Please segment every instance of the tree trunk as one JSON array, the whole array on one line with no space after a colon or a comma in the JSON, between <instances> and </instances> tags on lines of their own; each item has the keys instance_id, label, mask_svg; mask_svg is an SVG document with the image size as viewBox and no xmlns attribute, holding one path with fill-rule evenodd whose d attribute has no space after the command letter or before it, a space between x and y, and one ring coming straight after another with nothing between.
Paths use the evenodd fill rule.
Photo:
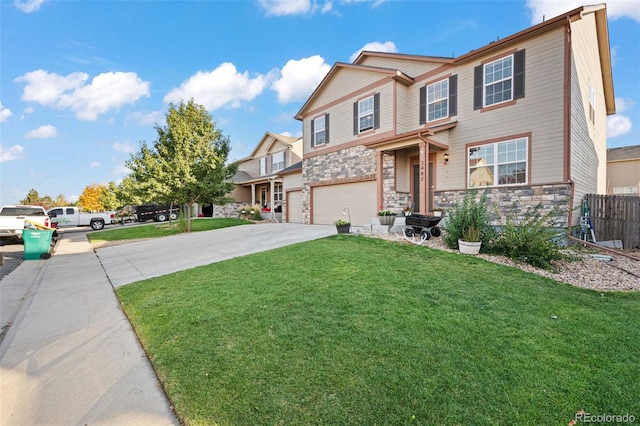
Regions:
<instances>
[{"instance_id":1,"label":"tree trunk","mask_svg":"<svg viewBox=\"0 0 640 426\"><path fill-rule=\"evenodd\" d=\"M191 226L191 212L192 204L188 203L186 205L187 227L187 233L190 233L192 229Z\"/></svg>"}]
</instances>

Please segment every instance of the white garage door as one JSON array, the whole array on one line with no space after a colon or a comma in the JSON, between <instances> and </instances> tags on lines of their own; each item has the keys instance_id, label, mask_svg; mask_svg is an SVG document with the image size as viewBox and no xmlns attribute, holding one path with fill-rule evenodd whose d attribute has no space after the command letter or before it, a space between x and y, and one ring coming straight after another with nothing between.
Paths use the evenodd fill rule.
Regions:
<instances>
[{"instance_id":1,"label":"white garage door","mask_svg":"<svg viewBox=\"0 0 640 426\"><path fill-rule=\"evenodd\" d=\"M361 182L317 187L312 188L312 215L314 224L332 224L335 219L348 219L343 214L343 210L347 207L350 213L351 221L352 225L369 225L372 218L376 217L377 212L376 203L377 197L375 180L374 181Z\"/></svg>"},{"instance_id":2,"label":"white garage door","mask_svg":"<svg viewBox=\"0 0 640 426\"><path fill-rule=\"evenodd\" d=\"M290 223L302 223L302 191L291 191L287 193L286 205L287 213L286 221Z\"/></svg>"}]
</instances>

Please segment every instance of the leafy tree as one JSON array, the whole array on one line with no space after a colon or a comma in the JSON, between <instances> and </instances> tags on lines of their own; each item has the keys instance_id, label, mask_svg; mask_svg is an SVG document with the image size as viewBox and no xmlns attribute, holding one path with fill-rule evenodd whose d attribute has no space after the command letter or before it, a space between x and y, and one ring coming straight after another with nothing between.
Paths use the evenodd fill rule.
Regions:
<instances>
[{"instance_id":1,"label":"leafy tree","mask_svg":"<svg viewBox=\"0 0 640 426\"><path fill-rule=\"evenodd\" d=\"M82 209L86 211L100 211L104 210L104 206L101 204L100 200L103 191L103 187L97 184L92 184L84 189L81 195L79 196L78 205L82 206Z\"/></svg>"},{"instance_id":2,"label":"leafy tree","mask_svg":"<svg viewBox=\"0 0 640 426\"><path fill-rule=\"evenodd\" d=\"M54 202L54 203L52 207L59 207L72 205L73 204L69 202L63 194L59 194Z\"/></svg>"},{"instance_id":3,"label":"leafy tree","mask_svg":"<svg viewBox=\"0 0 640 426\"><path fill-rule=\"evenodd\" d=\"M121 204L117 197L117 187L115 183L110 181L108 185L101 185L102 190L99 199L100 204L102 205L104 210L115 210L124 206L124 204Z\"/></svg>"},{"instance_id":4,"label":"leafy tree","mask_svg":"<svg viewBox=\"0 0 640 426\"><path fill-rule=\"evenodd\" d=\"M230 150L230 140L218 129L212 117L202 105L197 105L192 98L187 104L169 105L165 126L155 125L158 137L151 148L142 142L139 152L132 154L131 158L126 164L132 172L127 183L136 195L146 200L167 203L177 202L186 206L187 232L191 231L191 211L194 203L199 201L222 203L228 201L227 194L234 188L230 180L237 170L237 164L226 164Z\"/></svg>"},{"instance_id":5,"label":"leafy tree","mask_svg":"<svg viewBox=\"0 0 640 426\"><path fill-rule=\"evenodd\" d=\"M39 205L41 204L37 204L41 201L38 191L34 189L31 189L28 193L26 197L20 201L20 204L25 205Z\"/></svg>"}]
</instances>

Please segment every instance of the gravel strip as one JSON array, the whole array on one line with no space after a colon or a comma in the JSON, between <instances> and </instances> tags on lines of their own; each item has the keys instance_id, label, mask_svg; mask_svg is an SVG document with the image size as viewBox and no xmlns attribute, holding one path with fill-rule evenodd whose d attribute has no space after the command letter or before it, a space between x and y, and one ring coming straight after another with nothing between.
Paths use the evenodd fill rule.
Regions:
<instances>
[{"instance_id":1,"label":"gravel strip","mask_svg":"<svg viewBox=\"0 0 640 426\"><path fill-rule=\"evenodd\" d=\"M512 260L502 256L482 254L476 256L489 261L518 268L565 283L584 288L601 291L640 291L640 261L606 251L600 251L592 249L585 249L579 245L575 245L565 251L573 259L554 263L555 268L554 272L536 268L524 263L517 263ZM441 238L432 237L421 245L432 248L457 253L457 250L448 249ZM392 235L377 235L377 237L410 244L400 236ZM610 257L611 261L597 260L588 254L604 255ZM627 250L623 252L640 259L640 250Z\"/></svg>"}]
</instances>

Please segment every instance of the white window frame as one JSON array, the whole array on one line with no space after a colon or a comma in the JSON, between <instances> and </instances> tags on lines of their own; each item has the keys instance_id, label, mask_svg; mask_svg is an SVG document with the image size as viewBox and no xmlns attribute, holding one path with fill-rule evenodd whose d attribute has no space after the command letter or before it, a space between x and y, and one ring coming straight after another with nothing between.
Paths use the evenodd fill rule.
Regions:
<instances>
[{"instance_id":1,"label":"white window frame","mask_svg":"<svg viewBox=\"0 0 640 426\"><path fill-rule=\"evenodd\" d=\"M272 170L271 168L272 173L275 173L285 168L285 151L282 151L272 154Z\"/></svg>"},{"instance_id":2,"label":"white window frame","mask_svg":"<svg viewBox=\"0 0 640 426\"><path fill-rule=\"evenodd\" d=\"M283 184L281 183L274 183L274 202L282 202L283 200Z\"/></svg>"},{"instance_id":3,"label":"white window frame","mask_svg":"<svg viewBox=\"0 0 640 426\"><path fill-rule=\"evenodd\" d=\"M374 97L373 95L359 101L358 102L358 132L360 133L374 129L375 122L374 121Z\"/></svg>"},{"instance_id":4,"label":"white window frame","mask_svg":"<svg viewBox=\"0 0 640 426\"><path fill-rule=\"evenodd\" d=\"M483 105L486 107L499 104L513 100L514 90L514 55L512 54L483 65ZM489 102L487 98L487 88L506 83L509 82L510 88L509 87L510 96L507 98L503 98L498 101ZM499 64L502 64L500 73L501 75L496 75L495 66ZM507 68L503 64L509 60L510 64ZM488 76L496 77L488 82ZM508 75L504 75L505 70L509 70ZM505 92L504 88L501 93ZM495 91L493 95L494 97L496 92Z\"/></svg>"},{"instance_id":5,"label":"white window frame","mask_svg":"<svg viewBox=\"0 0 640 426\"><path fill-rule=\"evenodd\" d=\"M467 151L469 159L469 163L467 169L467 182L469 187L482 187L524 185L528 184L529 164L529 137L520 137L512 139L481 145L470 147ZM524 164L524 171L519 171L515 170L517 174L523 177L522 181L502 181L503 177L513 176L513 167L517 167ZM474 184L472 180L474 172L480 175L476 180L483 176L485 177L484 184ZM472 161L478 161L478 163L472 165ZM522 144L521 148L517 145ZM489 183L485 180L490 179Z\"/></svg>"},{"instance_id":6,"label":"white window frame","mask_svg":"<svg viewBox=\"0 0 640 426\"><path fill-rule=\"evenodd\" d=\"M449 79L447 78L427 86L427 122L438 120L449 116ZM444 103L444 108L440 107ZM433 117L431 116L433 111ZM435 115L437 111L438 115Z\"/></svg>"},{"instance_id":7,"label":"white window frame","mask_svg":"<svg viewBox=\"0 0 640 426\"><path fill-rule=\"evenodd\" d=\"M266 157L263 157L259 159L259 175L261 176L265 176L267 173L267 164Z\"/></svg>"},{"instance_id":8,"label":"white window frame","mask_svg":"<svg viewBox=\"0 0 640 426\"><path fill-rule=\"evenodd\" d=\"M326 143L326 122L325 115L320 116L314 119L314 129L313 142L313 146L321 145Z\"/></svg>"}]
</instances>

